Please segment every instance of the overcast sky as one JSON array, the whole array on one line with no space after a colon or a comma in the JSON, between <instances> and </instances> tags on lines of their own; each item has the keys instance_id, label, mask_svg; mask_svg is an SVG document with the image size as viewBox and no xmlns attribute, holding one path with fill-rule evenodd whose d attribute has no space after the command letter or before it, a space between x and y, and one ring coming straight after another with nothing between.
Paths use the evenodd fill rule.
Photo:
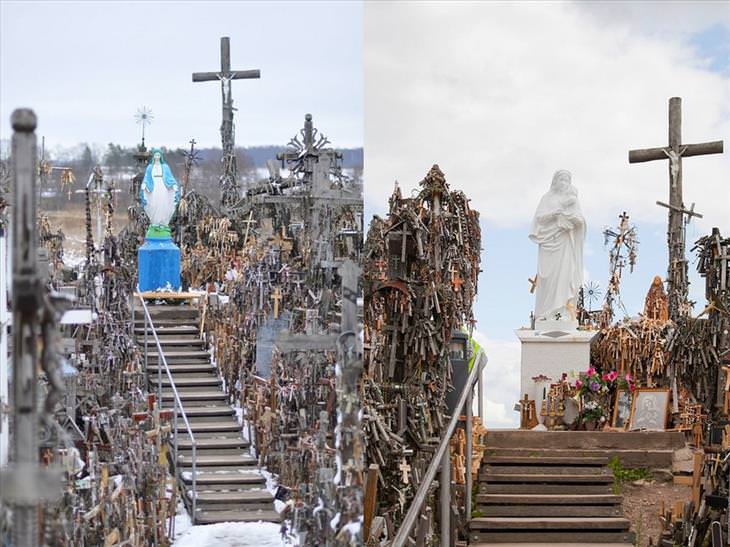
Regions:
<instances>
[{"instance_id":1,"label":"overcast sky","mask_svg":"<svg viewBox=\"0 0 730 547\"><path fill-rule=\"evenodd\" d=\"M38 132L50 146L83 142L135 144L141 136L133 115L142 104L152 109L155 119L147 131L148 143L183 147L193 136L201 146L220 146L221 91L219 82L192 83L191 74L198 71L216 71L220 66L220 36L231 37L231 69L261 69L261 79L233 81L233 92L237 131L236 142L241 146L285 143L302 126L305 112L313 113L315 123L337 147L362 146L363 132L362 3L352 2L105 2L12 2L0 1L0 137L9 137L9 115L17 106L32 106L39 118Z\"/></svg>"},{"instance_id":2,"label":"overcast sky","mask_svg":"<svg viewBox=\"0 0 730 547\"><path fill-rule=\"evenodd\" d=\"M628 165L628 149L663 146L667 141L667 104L669 96L683 97L683 140L690 143L724 139L730 147L730 4L726 3L679 2L607 3L372 3L365 6L365 178L367 211L384 213L394 180L408 193L437 162L453 188L465 190L481 214L484 250L476 311L479 335L490 353L487 390L489 426L517 425L518 416L511 408L519 396L519 343L512 331L526 324L534 302L526 279L536 272L537 247L527 239L528 224L556 169L571 170L588 225L585 276L606 286L608 261L601 234L603 227L616 224L617 215L626 210L637 225L640 240L638 269L632 274L624 273L623 297L630 315L639 312L653 275L666 275L666 210L655 206L656 200L668 201L668 169L665 161ZM706 218L689 226L688 241L692 242L715 226L730 236L730 152L723 155L687 158L683 163L686 204L694 202ZM702 303L703 282L693 273L692 296Z\"/></svg>"}]
</instances>

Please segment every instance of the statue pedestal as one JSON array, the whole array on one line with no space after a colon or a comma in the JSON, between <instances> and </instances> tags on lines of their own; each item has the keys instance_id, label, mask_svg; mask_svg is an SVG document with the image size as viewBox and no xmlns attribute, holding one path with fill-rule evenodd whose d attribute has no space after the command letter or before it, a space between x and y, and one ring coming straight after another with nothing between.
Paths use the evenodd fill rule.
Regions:
<instances>
[{"instance_id":1,"label":"statue pedestal","mask_svg":"<svg viewBox=\"0 0 730 547\"><path fill-rule=\"evenodd\" d=\"M143 292L164 289L180 290L181 282L180 250L173 242L169 235L157 237L152 237L148 234L143 245L138 250L138 279L139 289Z\"/></svg>"},{"instance_id":2,"label":"statue pedestal","mask_svg":"<svg viewBox=\"0 0 730 547\"><path fill-rule=\"evenodd\" d=\"M569 321L541 321L536 323L537 330L523 328L515 331L521 343L521 366L520 399L527 393L530 399L535 399L538 416L543 398L543 389L549 388L549 384L559 381L563 373L568 373L573 370L580 372L587 370L590 362L590 342L599 331L585 331L572 329ZM532 378L540 375L547 376L552 381L544 383L534 382Z\"/></svg>"}]
</instances>

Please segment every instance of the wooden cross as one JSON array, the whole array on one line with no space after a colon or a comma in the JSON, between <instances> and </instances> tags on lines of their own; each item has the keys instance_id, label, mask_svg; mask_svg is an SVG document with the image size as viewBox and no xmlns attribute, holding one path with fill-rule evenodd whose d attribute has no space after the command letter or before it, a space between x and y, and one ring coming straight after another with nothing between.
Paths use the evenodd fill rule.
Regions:
<instances>
[{"instance_id":1,"label":"wooden cross","mask_svg":"<svg viewBox=\"0 0 730 547\"><path fill-rule=\"evenodd\" d=\"M720 262L720 291L724 291L727 287L728 271L728 264L730 261L730 256L727 247L723 246L721 251L718 251L718 256L714 259Z\"/></svg>"},{"instance_id":2,"label":"wooden cross","mask_svg":"<svg viewBox=\"0 0 730 547\"><path fill-rule=\"evenodd\" d=\"M279 305L282 299L282 295L279 287L277 286L274 292L271 297L274 301L274 307L273 311L274 315L274 319L279 319Z\"/></svg>"},{"instance_id":3,"label":"wooden cross","mask_svg":"<svg viewBox=\"0 0 730 547\"><path fill-rule=\"evenodd\" d=\"M401 479L402 483L407 484L409 483L409 474L411 467L406 461L403 457L400 464L399 463L399 468L401 472Z\"/></svg>"},{"instance_id":4,"label":"wooden cross","mask_svg":"<svg viewBox=\"0 0 730 547\"><path fill-rule=\"evenodd\" d=\"M669 164L670 187L668 204L659 203L668 208L668 234L669 262L668 273L670 318L676 320L681 314L681 309L687 298L688 287L686 262L685 258L684 215L699 216L690 210L684 208L682 192L682 157L723 153L723 141L718 141L695 144L681 144L681 98L672 96L669 100L669 144L665 147L633 150L629 151L629 163L635 163L668 159Z\"/></svg>"},{"instance_id":5,"label":"wooden cross","mask_svg":"<svg viewBox=\"0 0 730 547\"><path fill-rule=\"evenodd\" d=\"M222 135L224 144L226 140L226 136L230 136L230 142L233 142L232 130L233 116L233 103L231 91L231 81L238 79L260 79L260 70L256 69L252 70L232 71L230 67L230 37L221 37L221 64L220 71L216 72L197 72L192 74L192 78L193 82L220 81L222 93L222 108L223 120L222 131L227 131Z\"/></svg>"},{"instance_id":6,"label":"wooden cross","mask_svg":"<svg viewBox=\"0 0 730 547\"><path fill-rule=\"evenodd\" d=\"M230 67L230 37L221 37L220 47L221 65L219 72L199 72L191 74L193 82L220 81L222 93L222 116L221 133L223 154L223 158L231 158L230 162L224 162L225 170L223 177L236 182L236 169L234 147L233 114L234 110L232 96L231 81L238 79L260 79L260 70L256 69L252 70L232 71Z\"/></svg>"}]
</instances>

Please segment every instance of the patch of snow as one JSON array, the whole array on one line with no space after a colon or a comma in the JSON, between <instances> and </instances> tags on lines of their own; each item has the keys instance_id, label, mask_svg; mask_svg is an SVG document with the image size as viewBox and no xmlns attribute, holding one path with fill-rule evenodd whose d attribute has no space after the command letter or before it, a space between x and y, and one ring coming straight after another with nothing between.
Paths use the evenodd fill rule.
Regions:
<instances>
[{"instance_id":1,"label":"patch of snow","mask_svg":"<svg viewBox=\"0 0 730 547\"><path fill-rule=\"evenodd\" d=\"M245 523L227 522L215 524L194 526L185 528L181 521L180 532L176 537L172 547L278 547L284 545L280 532L281 526L275 523L263 522Z\"/></svg>"}]
</instances>

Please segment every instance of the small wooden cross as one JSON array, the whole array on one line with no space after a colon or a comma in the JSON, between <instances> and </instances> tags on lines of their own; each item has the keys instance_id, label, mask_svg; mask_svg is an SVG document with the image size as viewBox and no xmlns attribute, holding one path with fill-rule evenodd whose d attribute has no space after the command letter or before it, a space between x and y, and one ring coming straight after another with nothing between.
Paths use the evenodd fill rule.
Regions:
<instances>
[{"instance_id":1,"label":"small wooden cross","mask_svg":"<svg viewBox=\"0 0 730 547\"><path fill-rule=\"evenodd\" d=\"M405 484L409 484L409 474L411 470L411 466L406 462L405 458L402 458L399 468L401 472L401 481Z\"/></svg>"},{"instance_id":2,"label":"small wooden cross","mask_svg":"<svg viewBox=\"0 0 730 547\"><path fill-rule=\"evenodd\" d=\"M656 203L658 205L666 208L680 213L687 216L684 223L688 223L692 217L703 218L703 215L694 211L695 203L692 203L689 209L684 208L684 206L679 207L662 202L657 200Z\"/></svg>"},{"instance_id":3,"label":"small wooden cross","mask_svg":"<svg viewBox=\"0 0 730 547\"><path fill-rule=\"evenodd\" d=\"M278 319L279 315L279 305L282 299L282 295L279 287L277 286L273 293L271 297L274 301L274 307L273 311L274 315L274 319Z\"/></svg>"}]
</instances>

